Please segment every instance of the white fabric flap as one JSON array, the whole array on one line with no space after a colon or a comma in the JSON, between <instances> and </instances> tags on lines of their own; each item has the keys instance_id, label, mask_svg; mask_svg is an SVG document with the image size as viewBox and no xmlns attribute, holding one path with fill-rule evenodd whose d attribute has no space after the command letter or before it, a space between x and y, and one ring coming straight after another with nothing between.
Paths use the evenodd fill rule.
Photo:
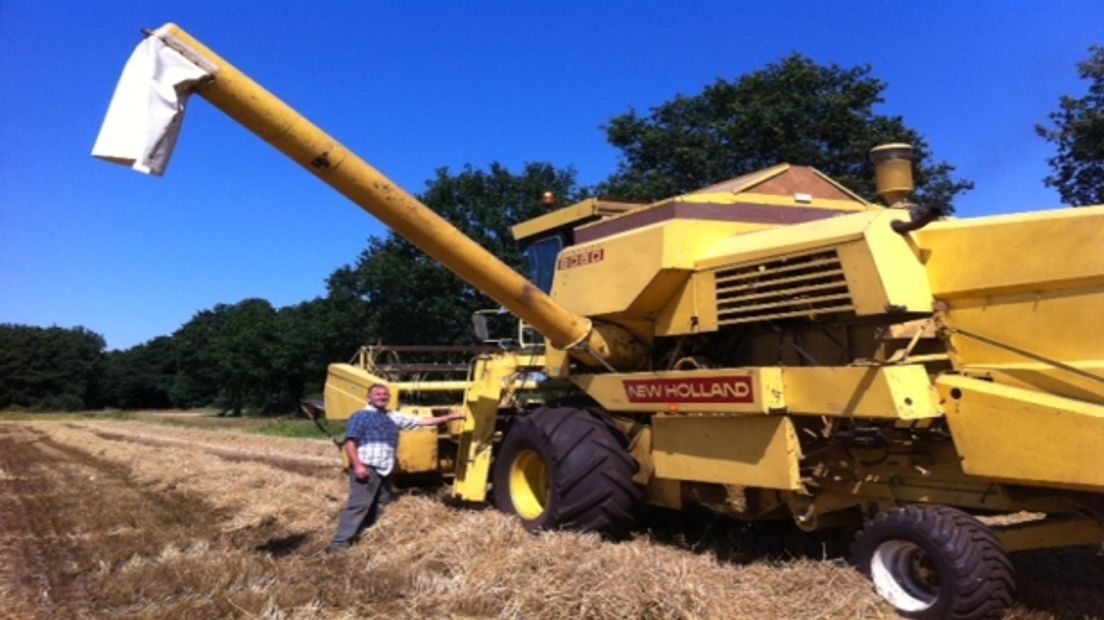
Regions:
<instances>
[{"instance_id":1,"label":"white fabric flap","mask_svg":"<svg viewBox=\"0 0 1104 620\"><path fill-rule=\"evenodd\" d=\"M147 174L162 175L172 154L183 120L187 100L194 84L213 74L165 44L160 29L138 45L126 63L93 148L92 155L115 163L120 163Z\"/></svg>"}]
</instances>

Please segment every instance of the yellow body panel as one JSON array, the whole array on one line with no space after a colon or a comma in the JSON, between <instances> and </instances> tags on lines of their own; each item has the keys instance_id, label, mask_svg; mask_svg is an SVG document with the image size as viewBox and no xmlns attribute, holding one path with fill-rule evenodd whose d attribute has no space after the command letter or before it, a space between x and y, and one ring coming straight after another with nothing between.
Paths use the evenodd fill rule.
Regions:
<instances>
[{"instance_id":1,"label":"yellow body panel","mask_svg":"<svg viewBox=\"0 0 1104 620\"><path fill-rule=\"evenodd\" d=\"M768 414L788 413L803 415L913 420L940 417L942 413L927 371L920 364L876 367L792 367L727 368L649 373L631 373L592 375L576 375L571 379L608 410L640 413L668 411L672 412ZM728 385L729 380L743 383L745 390L735 383Z\"/></svg>"},{"instance_id":2,"label":"yellow body panel","mask_svg":"<svg viewBox=\"0 0 1104 620\"><path fill-rule=\"evenodd\" d=\"M465 403L468 413L461 432L454 482L452 493L454 497L467 501L480 502L486 499L496 421L500 408L512 404L505 401L510 399L515 389L525 383L519 374L544 365L543 357L538 355L505 352L494 355L484 355L477 358L473 372L473 381L465 395Z\"/></svg>"},{"instance_id":3,"label":"yellow body panel","mask_svg":"<svg viewBox=\"0 0 1104 620\"><path fill-rule=\"evenodd\" d=\"M937 223L915 233L936 300L940 300L940 319L949 338L951 358L955 365L970 374L988 376L999 382L1104 405L1104 338L1100 337L1104 316L1104 207L1085 208Z\"/></svg>"},{"instance_id":4,"label":"yellow body panel","mask_svg":"<svg viewBox=\"0 0 1104 620\"><path fill-rule=\"evenodd\" d=\"M1010 551L1079 545L1089 545L1098 546L1104 539L1104 523L1093 519L1081 517L1029 522L1001 529L997 532L1005 549Z\"/></svg>"},{"instance_id":5,"label":"yellow body panel","mask_svg":"<svg viewBox=\"0 0 1104 620\"><path fill-rule=\"evenodd\" d=\"M690 416L658 415L653 418L652 456L656 474L658 478L730 484L800 491L802 487L798 465L802 453L790 418L749 416Z\"/></svg>"},{"instance_id":6,"label":"yellow body panel","mask_svg":"<svg viewBox=\"0 0 1104 620\"><path fill-rule=\"evenodd\" d=\"M881 211L881 217L877 219L864 231L861 244L869 254L869 263L857 261L853 263L846 256L842 256L845 272L852 295L863 288L874 288L880 292L881 298L876 300L868 308L857 305L856 311L860 316L887 313L887 305L913 312L930 312L932 308L932 294L927 282L927 276L920 258L908 239L893 231L890 224L900 212L893 210ZM866 280L859 280L864 277L870 278Z\"/></svg>"},{"instance_id":7,"label":"yellow body panel","mask_svg":"<svg viewBox=\"0 0 1104 620\"><path fill-rule=\"evenodd\" d=\"M704 270L750 261L860 240L864 232L874 221L908 219L900 212L881 209L761 231L756 233L730 237L714 245L697 257L696 268Z\"/></svg>"},{"instance_id":8,"label":"yellow body panel","mask_svg":"<svg viewBox=\"0 0 1104 620\"><path fill-rule=\"evenodd\" d=\"M1100 394L1104 387L1099 379L1093 377L1104 377L1104 360L1093 360L1071 364L1078 372L1073 372L1068 369L1042 363L986 364L975 364L970 367L971 374L976 374L991 379L997 383L1040 391L1097 404L1104 405L1104 395Z\"/></svg>"},{"instance_id":9,"label":"yellow body panel","mask_svg":"<svg viewBox=\"0 0 1104 620\"><path fill-rule=\"evenodd\" d=\"M948 375L937 379L937 387L945 405L947 418L965 473L1008 481L1100 490L1104 485L1104 407L962 376Z\"/></svg>"},{"instance_id":10,"label":"yellow body panel","mask_svg":"<svg viewBox=\"0 0 1104 620\"><path fill-rule=\"evenodd\" d=\"M880 367L831 367L785 368L781 370L786 406L789 413L846 417L916 420L943 416L928 374L922 365L901 365Z\"/></svg>"},{"instance_id":11,"label":"yellow body panel","mask_svg":"<svg viewBox=\"0 0 1104 620\"><path fill-rule=\"evenodd\" d=\"M940 299L1055 289L1082 288L1104 285L1104 206L1098 206L934 223L915 233L917 243L926 256L926 267L934 296Z\"/></svg>"},{"instance_id":12,"label":"yellow body panel","mask_svg":"<svg viewBox=\"0 0 1104 620\"><path fill-rule=\"evenodd\" d=\"M330 364L324 391L325 415L328 420L345 420L366 406L368 388L375 383L390 384L383 379L370 373L359 367L348 364ZM392 390L392 399L388 406L393 409L397 406L398 392Z\"/></svg>"},{"instance_id":13,"label":"yellow body panel","mask_svg":"<svg viewBox=\"0 0 1104 620\"><path fill-rule=\"evenodd\" d=\"M631 203L604 201L596 198L590 198L577 203L516 224L511 229L513 237L519 241L538 236L542 233L592 219L613 215L642 206Z\"/></svg>"},{"instance_id":14,"label":"yellow body panel","mask_svg":"<svg viewBox=\"0 0 1104 620\"><path fill-rule=\"evenodd\" d=\"M711 332L718 330L718 318L716 300L716 286L715 271L694 272L682 285L658 316L654 326L654 336L659 337Z\"/></svg>"},{"instance_id":15,"label":"yellow body panel","mask_svg":"<svg viewBox=\"0 0 1104 620\"><path fill-rule=\"evenodd\" d=\"M1082 289L1056 290L973 298L958 298L949 302L942 316L943 322L950 330L951 354L957 365L973 374L989 373L995 378L998 374L1017 384L1060 395L1104 404L1104 338L1100 329L1104 322L1104 286Z\"/></svg>"},{"instance_id":16,"label":"yellow body panel","mask_svg":"<svg viewBox=\"0 0 1104 620\"><path fill-rule=\"evenodd\" d=\"M629 231L565 249L560 255L559 265L571 264L575 266L557 269L552 288L553 297L574 312L593 317L623 313L632 309L636 318L655 318L689 276L698 255L719 240L751 227L758 228L763 226L734 222L673 220ZM602 257L598 260L568 262L573 256Z\"/></svg>"},{"instance_id":17,"label":"yellow body panel","mask_svg":"<svg viewBox=\"0 0 1104 620\"><path fill-rule=\"evenodd\" d=\"M743 307L754 306L756 280L751 277L757 270L764 275L760 284L776 295L778 290L773 277L793 279L789 302L774 305L800 308L800 300L807 295L815 297L832 284L810 285L802 281L799 272L786 272L785 260L814 258L818 262L838 261L838 265L823 265L827 276L839 271L847 290L843 293L828 297L836 311L850 311L861 317L898 312L925 313L932 311L932 299L922 261L908 239L892 231L890 224L904 216L898 211L880 209L855 214L729 237L702 254L695 266L701 270L713 270L717 275L717 291L725 291L721 283L725 274L734 274L751 294L742 297L737 289L730 303L738 299ZM772 318L789 318L800 315L800 311L795 311Z\"/></svg>"},{"instance_id":18,"label":"yellow body panel","mask_svg":"<svg viewBox=\"0 0 1104 620\"><path fill-rule=\"evenodd\" d=\"M1089 361L1104 359L1104 340L1098 337L1104 317L1104 285L1090 288L1058 291L1046 291L954 300L948 304L944 314L948 325L965 330L1012 347L1066 362ZM983 340L963 336L955 339L959 362L965 366L1029 361L1009 348L994 345Z\"/></svg>"},{"instance_id":19,"label":"yellow body panel","mask_svg":"<svg viewBox=\"0 0 1104 620\"><path fill-rule=\"evenodd\" d=\"M421 473L436 473L441 469L438 458L439 432L434 428L432 429L404 431L400 433L396 453L396 473L414 474Z\"/></svg>"}]
</instances>

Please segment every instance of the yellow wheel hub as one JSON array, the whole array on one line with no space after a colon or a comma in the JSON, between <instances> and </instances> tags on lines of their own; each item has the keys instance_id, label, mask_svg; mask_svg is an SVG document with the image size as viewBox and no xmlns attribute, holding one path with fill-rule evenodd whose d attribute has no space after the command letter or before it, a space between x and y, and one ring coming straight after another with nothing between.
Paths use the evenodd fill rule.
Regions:
<instances>
[{"instance_id":1,"label":"yellow wheel hub","mask_svg":"<svg viewBox=\"0 0 1104 620\"><path fill-rule=\"evenodd\" d=\"M548 505L550 481L549 470L543 459L535 450L524 450L517 455L511 466L509 478L509 491L513 506L520 517L529 521L535 520L543 514Z\"/></svg>"}]
</instances>

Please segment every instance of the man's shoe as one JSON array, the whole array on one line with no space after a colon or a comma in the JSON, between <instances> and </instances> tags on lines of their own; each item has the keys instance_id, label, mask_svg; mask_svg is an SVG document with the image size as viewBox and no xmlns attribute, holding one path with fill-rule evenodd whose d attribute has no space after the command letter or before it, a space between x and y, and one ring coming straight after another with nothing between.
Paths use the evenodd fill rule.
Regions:
<instances>
[{"instance_id":1,"label":"man's shoe","mask_svg":"<svg viewBox=\"0 0 1104 620\"><path fill-rule=\"evenodd\" d=\"M349 545L347 544L333 543L326 547L325 552L328 553L341 553L345 552L349 550Z\"/></svg>"}]
</instances>

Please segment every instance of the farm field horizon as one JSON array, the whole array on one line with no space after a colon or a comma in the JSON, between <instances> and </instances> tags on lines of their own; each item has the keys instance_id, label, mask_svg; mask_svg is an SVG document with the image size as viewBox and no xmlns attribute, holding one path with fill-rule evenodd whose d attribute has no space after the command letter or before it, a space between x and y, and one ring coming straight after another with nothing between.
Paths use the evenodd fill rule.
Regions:
<instances>
[{"instance_id":1,"label":"farm field horizon","mask_svg":"<svg viewBox=\"0 0 1104 620\"><path fill-rule=\"evenodd\" d=\"M787 523L746 526L720 519L655 515L627 542L610 542L593 535L558 532L528 535L517 522L491 509L453 505L434 487L402 490L383 518L349 553L324 554L347 491L337 452L328 440L264 436L235 429L242 422L195 415L140 414L129 420L69 416L0 423L0 617L188 617L350 618L355 617L679 618L807 618L896 617L864 578L846 564L847 535L808 537ZM1101 548L1083 548L1013 554L1020 590L1009 618L1099 617L1104 611L1104 553Z\"/></svg>"}]
</instances>

